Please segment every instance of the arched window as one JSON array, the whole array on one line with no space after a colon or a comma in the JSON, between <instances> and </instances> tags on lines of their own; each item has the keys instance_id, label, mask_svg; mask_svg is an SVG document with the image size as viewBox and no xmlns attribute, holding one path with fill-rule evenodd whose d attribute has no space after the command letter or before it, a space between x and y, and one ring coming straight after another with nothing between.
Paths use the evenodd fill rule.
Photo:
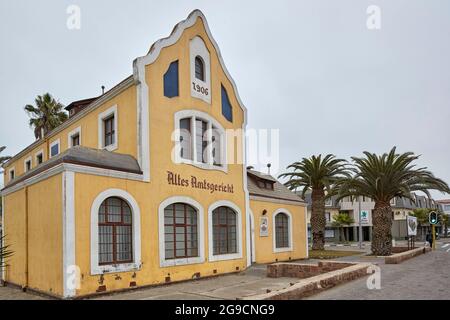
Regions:
<instances>
[{"instance_id":1,"label":"arched window","mask_svg":"<svg viewBox=\"0 0 450 320\"><path fill-rule=\"evenodd\" d=\"M289 239L290 235L289 234L289 218L287 214L283 213L278 213L275 217L275 240L276 248L286 248L290 247Z\"/></svg>"},{"instance_id":2,"label":"arched window","mask_svg":"<svg viewBox=\"0 0 450 320\"><path fill-rule=\"evenodd\" d=\"M237 253L237 216L235 212L231 208L224 206L216 208L212 213L213 227L213 255L230 254Z\"/></svg>"},{"instance_id":3,"label":"arched window","mask_svg":"<svg viewBox=\"0 0 450 320\"><path fill-rule=\"evenodd\" d=\"M205 72L203 59L199 56L196 56L195 59L195 77L200 80L203 81L205 81Z\"/></svg>"},{"instance_id":4,"label":"arched window","mask_svg":"<svg viewBox=\"0 0 450 320\"><path fill-rule=\"evenodd\" d=\"M168 206L164 209L164 230L165 252L165 259L174 259L196 257L199 255L198 248L198 228L197 213L196 209L189 205L184 203L175 203Z\"/></svg>"},{"instance_id":5,"label":"arched window","mask_svg":"<svg viewBox=\"0 0 450 320\"><path fill-rule=\"evenodd\" d=\"M99 265L117 264L124 263L128 263L133 261L132 246L132 212L127 202L120 198L116 197L111 197L104 200L99 209L98 216L98 229L99 261Z\"/></svg>"}]
</instances>

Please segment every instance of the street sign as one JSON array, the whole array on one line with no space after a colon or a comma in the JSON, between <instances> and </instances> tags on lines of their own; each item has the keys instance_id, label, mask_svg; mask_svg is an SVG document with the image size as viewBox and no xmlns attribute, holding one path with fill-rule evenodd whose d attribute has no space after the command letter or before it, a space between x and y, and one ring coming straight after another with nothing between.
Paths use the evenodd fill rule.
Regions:
<instances>
[{"instance_id":1,"label":"street sign","mask_svg":"<svg viewBox=\"0 0 450 320\"><path fill-rule=\"evenodd\" d=\"M267 237L268 235L268 217L261 217L260 222L260 237Z\"/></svg>"},{"instance_id":2,"label":"street sign","mask_svg":"<svg viewBox=\"0 0 450 320\"><path fill-rule=\"evenodd\" d=\"M432 225L436 225L438 222L438 214L434 211L433 211L429 213L429 223Z\"/></svg>"},{"instance_id":3,"label":"street sign","mask_svg":"<svg viewBox=\"0 0 450 320\"><path fill-rule=\"evenodd\" d=\"M360 213L360 219L361 223L369 223L369 214L368 210L361 210Z\"/></svg>"},{"instance_id":4,"label":"street sign","mask_svg":"<svg viewBox=\"0 0 450 320\"><path fill-rule=\"evenodd\" d=\"M417 221L417 217L411 216L407 216L407 235L410 236L416 236L417 234L417 228L418 224Z\"/></svg>"}]
</instances>

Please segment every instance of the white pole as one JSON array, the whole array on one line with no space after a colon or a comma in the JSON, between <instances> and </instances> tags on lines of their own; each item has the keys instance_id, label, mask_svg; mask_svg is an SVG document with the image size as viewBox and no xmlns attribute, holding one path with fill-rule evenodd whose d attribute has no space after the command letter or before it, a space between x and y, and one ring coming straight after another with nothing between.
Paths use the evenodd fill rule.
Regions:
<instances>
[{"instance_id":1,"label":"white pole","mask_svg":"<svg viewBox=\"0 0 450 320\"><path fill-rule=\"evenodd\" d=\"M362 249L362 230L361 213L361 199L359 195L358 199L359 207L359 248Z\"/></svg>"}]
</instances>

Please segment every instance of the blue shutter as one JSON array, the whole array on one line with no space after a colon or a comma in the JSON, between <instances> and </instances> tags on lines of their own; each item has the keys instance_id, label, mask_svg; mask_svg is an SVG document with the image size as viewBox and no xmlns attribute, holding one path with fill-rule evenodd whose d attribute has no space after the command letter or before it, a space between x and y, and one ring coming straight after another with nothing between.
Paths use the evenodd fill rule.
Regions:
<instances>
[{"instance_id":1,"label":"blue shutter","mask_svg":"<svg viewBox=\"0 0 450 320\"><path fill-rule=\"evenodd\" d=\"M229 121L232 122L232 107L227 94L226 90L222 84L221 88L222 106L222 113L225 118Z\"/></svg>"},{"instance_id":2,"label":"blue shutter","mask_svg":"<svg viewBox=\"0 0 450 320\"><path fill-rule=\"evenodd\" d=\"M167 71L164 75L164 96L171 98L174 97L179 96L179 86L178 61L173 61L170 65Z\"/></svg>"}]
</instances>

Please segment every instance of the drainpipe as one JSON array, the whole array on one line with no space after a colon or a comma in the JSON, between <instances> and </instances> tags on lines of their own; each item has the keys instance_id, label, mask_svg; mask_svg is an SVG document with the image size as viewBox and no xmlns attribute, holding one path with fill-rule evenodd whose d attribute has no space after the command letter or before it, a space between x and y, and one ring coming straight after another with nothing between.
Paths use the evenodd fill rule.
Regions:
<instances>
[{"instance_id":1,"label":"drainpipe","mask_svg":"<svg viewBox=\"0 0 450 320\"><path fill-rule=\"evenodd\" d=\"M28 287L29 281L29 238L28 231L29 233L28 222L29 213L28 202L28 187L25 187L25 282L21 289L25 291Z\"/></svg>"}]
</instances>

